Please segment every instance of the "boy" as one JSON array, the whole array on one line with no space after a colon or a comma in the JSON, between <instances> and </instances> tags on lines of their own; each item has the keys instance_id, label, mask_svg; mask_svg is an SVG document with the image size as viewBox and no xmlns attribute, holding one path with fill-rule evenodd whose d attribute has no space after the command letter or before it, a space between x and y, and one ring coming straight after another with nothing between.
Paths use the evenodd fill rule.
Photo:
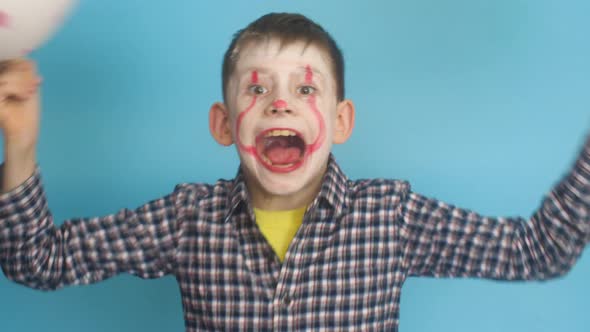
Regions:
<instances>
[{"instance_id":1,"label":"boy","mask_svg":"<svg viewBox=\"0 0 590 332\"><path fill-rule=\"evenodd\" d=\"M344 98L343 58L335 42L320 26L300 15L269 13L236 34L223 60L223 102L213 104L209 114L211 135L223 146L235 144L242 164L234 180L221 180L214 184L181 184L169 195L138 208L99 218L68 220L57 230L48 211L35 158L39 108L34 69L27 62L15 62L0 76L0 124L5 136L5 158L0 205L0 264L8 278L30 287L48 290L70 285L95 283L125 271L146 279L173 273L181 285L186 331L209 330L394 330L398 328L401 287L406 277L420 275L442 277L477 277L511 280L547 279L567 273L590 240L589 199L590 146L588 142L570 173L556 186L530 220L485 217L414 193L405 181L381 180L348 181L330 153L332 145L346 142L354 125L354 103Z\"/></svg>"}]
</instances>

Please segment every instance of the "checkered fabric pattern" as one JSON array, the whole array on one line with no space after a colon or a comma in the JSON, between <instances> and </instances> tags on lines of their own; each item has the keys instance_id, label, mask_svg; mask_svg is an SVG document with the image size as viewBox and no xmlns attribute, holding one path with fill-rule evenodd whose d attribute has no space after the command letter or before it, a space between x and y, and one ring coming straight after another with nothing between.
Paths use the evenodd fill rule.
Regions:
<instances>
[{"instance_id":1,"label":"checkered fabric pattern","mask_svg":"<svg viewBox=\"0 0 590 332\"><path fill-rule=\"evenodd\" d=\"M7 277L26 286L46 290L53 290L64 286L94 283L120 273L128 273L144 278L155 278L170 274L176 276L181 289L186 331L289 331L293 330L398 331L400 291L408 276L469 277L516 280L544 279L559 276L569 270L590 240L590 158L590 147L587 143L570 173L547 195L539 209L530 219L485 217L412 192L408 182L384 179L348 181L332 157L319 194L308 208L302 225L291 244L282 265L256 225L242 174L231 180L221 180L214 184L181 184L169 195L133 210L122 210L115 214L99 218L67 220L59 227L55 227L47 206L38 168L33 176L18 188L0 196L0 263Z\"/></svg>"}]
</instances>

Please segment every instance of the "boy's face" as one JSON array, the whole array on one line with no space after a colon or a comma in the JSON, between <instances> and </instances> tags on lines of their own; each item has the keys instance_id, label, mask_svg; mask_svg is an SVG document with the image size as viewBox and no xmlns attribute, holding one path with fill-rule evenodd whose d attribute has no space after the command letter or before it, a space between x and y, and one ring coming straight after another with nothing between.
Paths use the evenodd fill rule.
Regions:
<instances>
[{"instance_id":1,"label":"boy's face","mask_svg":"<svg viewBox=\"0 0 590 332\"><path fill-rule=\"evenodd\" d=\"M240 50L234 73L230 76L226 90L226 104L216 104L212 107L210 121L212 134L223 145L235 143L249 184L259 186L266 192L273 195L290 195L302 190L310 183L323 175L333 143L343 143L350 134L354 115L352 102L346 100L339 103L336 97L336 85L330 61L325 52L316 46L298 42L281 46L279 40L272 39L268 41L248 43Z\"/></svg>"}]
</instances>

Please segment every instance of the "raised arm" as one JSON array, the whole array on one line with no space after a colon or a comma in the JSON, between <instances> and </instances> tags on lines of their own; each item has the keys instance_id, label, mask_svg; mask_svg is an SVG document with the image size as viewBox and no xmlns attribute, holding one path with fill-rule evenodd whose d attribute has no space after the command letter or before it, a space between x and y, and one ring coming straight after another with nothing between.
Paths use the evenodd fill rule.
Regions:
<instances>
[{"instance_id":1,"label":"raised arm","mask_svg":"<svg viewBox=\"0 0 590 332\"><path fill-rule=\"evenodd\" d=\"M10 192L0 196L0 265L7 278L29 287L47 290L57 289L67 285L86 284L97 282L120 273L128 273L144 278L157 278L173 272L176 264L176 256L181 230L183 202L187 197L184 191L179 187L171 194L160 199L152 201L134 210L124 209L115 214L104 217L66 220L59 228L54 225L52 216L48 208L38 170L25 183Z\"/></svg>"},{"instance_id":2,"label":"raised arm","mask_svg":"<svg viewBox=\"0 0 590 332\"><path fill-rule=\"evenodd\" d=\"M478 277L507 280L539 280L561 276L570 270L590 240L590 138L586 143L572 169L554 188L544 199L540 207L530 219L485 217L473 212L413 193L406 197L403 208L403 224L401 234L406 241L404 256L409 275L444 277Z\"/></svg>"}]
</instances>

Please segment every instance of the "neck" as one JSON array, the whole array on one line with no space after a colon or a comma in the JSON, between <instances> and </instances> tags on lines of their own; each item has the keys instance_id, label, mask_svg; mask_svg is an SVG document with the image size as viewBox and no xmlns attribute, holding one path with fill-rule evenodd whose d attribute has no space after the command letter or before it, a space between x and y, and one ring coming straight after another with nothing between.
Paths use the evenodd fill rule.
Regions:
<instances>
[{"instance_id":1,"label":"neck","mask_svg":"<svg viewBox=\"0 0 590 332\"><path fill-rule=\"evenodd\" d=\"M315 177L311 182L304 185L301 190L293 193L282 195L273 194L268 192L258 184L252 183L256 180L246 176L246 182L251 200L254 208L271 211L274 210L292 210L309 206L318 194L320 190L325 171L325 168L319 175Z\"/></svg>"}]
</instances>

